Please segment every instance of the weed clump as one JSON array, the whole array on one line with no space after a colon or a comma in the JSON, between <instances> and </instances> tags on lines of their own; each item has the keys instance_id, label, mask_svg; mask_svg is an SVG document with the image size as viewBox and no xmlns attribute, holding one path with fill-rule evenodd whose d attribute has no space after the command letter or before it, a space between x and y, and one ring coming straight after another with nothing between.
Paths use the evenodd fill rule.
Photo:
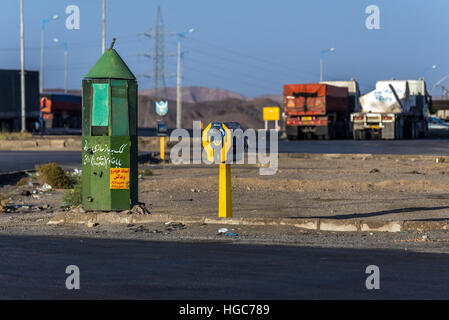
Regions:
<instances>
[{"instance_id":1,"label":"weed clump","mask_svg":"<svg viewBox=\"0 0 449 320\"><path fill-rule=\"evenodd\" d=\"M7 132L6 130L2 130L0 133L0 140L24 140L32 138L32 134L28 132Z\"/></svg>"},{"instance_id":2,"label":"weed clump","mask_svg":"<svg viewBox=\"0 0 449 320\"><path fill-rule=\"evenodd\" d=\"M21 186L27 185L28 183L28 177L22 177L16 184L16 186L20 187Z\"/></svg>"},{"instance_id":3,"label":"weed clump","mask_svg":"<svg viewBox=\"0 0 449 320\"><path fill-rule=\"evenodd\" d=\"M139 174L143 176L151 176L153 175L153 171L151 169L147 168L146 168L142 170L140 170Z\"/></svg>"},{"instance_id":4,"label":"weed clump","mask_svg":"<svg viewBox=\"0 0 449 320\"><path fill-rule=\"evenodd\" d=\"M8 202L8 197L3 194L0 193L0 213L2 213L6 211L6 208L5 208Z\"/></svg>"},{"instance_id":5,"label":"weed clump","mask_svg":"<svg viewBox=\"0 0 449 320\"><path fill-rule=\"evenodd\" d=\"M47 183L53 188L60 189L67 189L71 188L70 178L66 174L62 168L55 163L47 163L49 164L37 165L35 167L35 171L39 174L39 178L42 184Z\"/></svg>"},{"instance_id":6,"label":"weed clump","mask_svg":"<svg viewBox=\"0 0 449 320\"><path fill-rule=\"evenodd\" d=\"M63 194L62 201L64 205L69 207L72 208L79 206L82 202L82 186L81 179L79 176L75 181L73 188L73 189L68 190Z\"/></svg>"}]
</instances>

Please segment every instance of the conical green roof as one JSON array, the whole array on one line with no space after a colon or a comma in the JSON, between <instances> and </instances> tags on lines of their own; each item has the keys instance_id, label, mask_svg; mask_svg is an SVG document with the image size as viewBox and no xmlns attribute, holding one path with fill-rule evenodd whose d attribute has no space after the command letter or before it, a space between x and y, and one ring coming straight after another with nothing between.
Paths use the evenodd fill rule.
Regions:
<instances>
[{"instance_id":1,"label":"conical green roof","mask_svg":"<svg viewBox=\"0 0 449 320\"><path fill-rule=\"evenodd\" d=\"M106 78L131 80L135 80L136 78L125 63L117 52L111 47L111 49L107 50L100 58L86 75L85 78Z\"/></svg>"}]
</instances>

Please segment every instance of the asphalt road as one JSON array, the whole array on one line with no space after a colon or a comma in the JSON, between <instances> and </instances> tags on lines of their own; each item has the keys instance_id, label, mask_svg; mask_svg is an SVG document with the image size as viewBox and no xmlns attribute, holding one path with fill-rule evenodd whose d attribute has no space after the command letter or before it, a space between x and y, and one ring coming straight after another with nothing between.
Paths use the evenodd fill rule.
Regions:
<instances>
[{"instance_id":1,"label":"asphalt road","mask_svg":"<svg viewBox=\"0 0 449 320\"><path fill-rule=\"evenodd\" d=\"M380 250L329 249L213 243L178 243L124 240L80 239L45 237L0 236L0 299L126 299L321 299L335 299L357 298L372 299L385 298L389 299L422 298L428 299L449 298L449 255ZM366 266L375 264L380 268L380 290L366 290ZM65 271L68 265L77 265L80 270L80 290L66 290L65 283L67 275Z\"/></svg>"},{"instance_id":2,"label":"asphalt road","mask_svg":"<svg viewBox=\"0 0 449 320\"><path fill-rule=\"evenodd\" d=\"M365 141L343 140L315 141L311 140L299 141L279 141L279 153L327 153L376 154L409 154L432 155L449 155L449 139L419 139L417 140L371 140Z\"/></svg>"},{"instance_id":3,"label":"asphalt road","mask_svg":"<svg viewBox=\"0 0 449 320\"><path fill-rule=\"evenodd\" d=\"M54 162L65 167L80 167L81 163L81 151L0 151L0 173L34 169L35 164L40 164Z\"/></svg>"},{"instance_id":4,"label":"asphalt road","mask_svg":"<svg viewBox=\"0 0 449 320\"><path fill-rule=\"evenodd\" d=\"M421 139L417 140L384 141L380 140L364 141L342 140L320 141L279 141L278 153L331 153L378 154L414 154L444 156L449 156L449 139ZM7 172L33 169L35 164L42 163L55 162L66 167L79 167L81 164L81 152L71 151L0 151L0 172Z\"/></svg>"}]
</instances>

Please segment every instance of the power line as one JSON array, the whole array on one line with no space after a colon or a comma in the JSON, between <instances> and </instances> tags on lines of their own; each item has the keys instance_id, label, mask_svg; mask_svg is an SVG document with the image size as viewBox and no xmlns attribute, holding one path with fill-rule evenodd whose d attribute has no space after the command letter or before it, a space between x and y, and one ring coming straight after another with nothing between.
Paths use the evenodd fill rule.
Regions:
<instances>
[{"instance_id":1,"label":"power line","mask_svg":"<svg viewBox=\"0 0 449 320\"><path fill-rule=\"evenodd\" d=\"M160 5L157 9L156 25L151 28L149 33L148 31L142 34L148 37L153 38L154 43L152 49L142 55L153 58L153 65L151 78L155 95L156 101L167 95L166 91L165 76L165 60L164 62L165 50L164 48L165 44L165 36L166 30L163 22ZM148 73L142 76L149 77Z\"/></svg>"},{"instance_id":2,"label":"power line","mask_svg":"<svg viewBox=\"0 0 449 320\"><path fill-rule=\"evenodd\" d=\"M240 76L235 78L237 78L244 77L254 82L263 83L266 85L271 85L275 83L276 83L277 85L278 81L272 80L265 80L262 78L253 77L253 76L237 71L230 70L229 68L223 67L217 65L213 65L213 69L219 69L225 72L230 72L235 75L239 75ZM197 60L190 57L189 58L189 62L191 61L197 63L201 65L208 65L201 61Z\"/></svg>"},{"instance_id":3,"label":"power line","mask_svg":"<svg viewBox=\"0 0 449 320\"><path fill-rule=\"evenodd\" d=\"M212 43L202 40L195 39L193 40L197 42L211 47L215 47L219 49L221 50L219 51L225 51L235 55L245 57L252 60L257 60L263 63L265 63L290 70L292 70L292 66L287 66L273 61L264 59L256 56L248 55L248 54L229 49L229 48L225 47ZM309 74L315 76L312 72L300 70L298 70L299 72Z\"/></svg>"},{"instance_id":4,"label":"power line","mask_svg":"<svg viewBox=\"0 0 449 320\"><path fill-rule=\"evenodd\" d=\"M224 76L221 74L212 73L208 71L204 71L189 67L190 66L185 66L183 67L194 72L199 73L203 76L208 75L215 78L221 78L221 79L235 82L239 82L255 88L262 88L266 90L273 90L273 88L269 88L264 86L257 85L253 83L247 82L238 78L231 78Z\"/></svg>"},{"instance_id":5,"label":"power line","mask_svg":"<svg viewBox=\"0 0 449 320\"><path fill-rule=\"evenodd\" d=\"M160 6L158 6L156 24L154 32L154 40L153 73L153 84L155 91L156 95L156 99L159 100L162 96L166 96L165 82L164 57L165 54L164 49L164 42L165 28L163 23L161 11Z\"/></svg>"},{"instance_id":6,"label":"power line","mask_svg":"<svg viewBox=\"0 0 449 320\"><path fill-rule=\"evenodd\" d=\"M243 66L247 68L251 68L256 69L259 71L263 71L267 73L286 76L291 77L297 77L307 75L307 77L315 79L316 75L305 73L293 73L291 70L290 73L283 71L273 65L268 63L264 63L263 66L260 64L255 64L253 60L251 63L246 62L242 60L237 60L227 57L223 57L215 53L211 56L210 52L199 50L196 48L194 48L195 53L199 53L200 55L208 57L213 57L214 59L218 59ZM272 68L265 67L266 65Z\"/></svg>"},{"instance_id":7,"label":"power line","mask_svg":"<svg viewBox=\"0 0 449 320\"><path fill-rule=\"evenodd\" d=\"M102 45L97 42L99 41L84 41L82 42L71 42L71 50L75 50L79 48L99 47ZM119 36L115 37L120 40L120 39L124 39L127 41L120 41L120 44L127 43L135 43L135 40L129 41L130 39L139 37L135 34L133 35L129 35ZM20 51L20 47L0 47L0 51ZM38 47L30 46L32 47L25 46L26 50L40 50L41 48L42 47ZM47 50L49 49L56 50L60 48L56 46L55 46L49 46Z\"/></svg>"},{"instance_id":8,"label":"power line","mask_svg":"<svg viewBox=\"0 0 449 320\"><path fill-rule=\"evenodd\" d=\"M240 72L232 70L228 68L216 65L211 65L199 60L189 57L189 63L193 62L193 63L202 65L203 66L207 66L206 74L208 72L216 78L220 78L243 83L248 84L254 87L263 88L267 89L272 90L274 85L277 81L269 81L259 78ZM92 61L84 61L71 64L71 69L82 69L92 64ZM63 68L63 65L53 65L47 68L49 70L59 70ZM136 58L139 60L137 57L133 57L125 60L128 62L136 62ZM232 74L231 77L223 76L223 71L228 72ZM250 82L242 81L241 77L244 77L252 81ZM210 73L210 69L214 69L221 73ZM192 69L199 70L194 68L187 66L187 69ZM233 77L232 75L239 75L239 77ZM201 71L203 75L206 71ZM213 68L209 68L210 65ZM150 81L154 82L153 80Z\"/></svg>"}]
</instances>

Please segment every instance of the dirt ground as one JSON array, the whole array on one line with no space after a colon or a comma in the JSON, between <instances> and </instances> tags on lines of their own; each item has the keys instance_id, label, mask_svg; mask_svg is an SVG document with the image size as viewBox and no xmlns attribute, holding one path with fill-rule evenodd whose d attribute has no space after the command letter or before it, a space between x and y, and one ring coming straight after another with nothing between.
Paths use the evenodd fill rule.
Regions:
<instances>
[{"instance_id":1,"label":"dirt ground","mask_svg":"<svg viewBox=\"0 0 449 320\"><path fill-rule=\"evenodd\" d=\"M234 217L313 217L347 219L352 218L360 218L372 220L400 220L411 219L420 220L449 218L449 163L440 161L430 157L423 159L419 157L349 157L316 156L297 158L280 158L278 172L271 176L259 176L259 167L255 165L232 165L232 193ZM181 165L165 164L163 165L146 165L153 170L153 175L139 180L139 200L145 203L152 213L164 213L180 215L218 216L218 165ZM24 190L33 191L29 186L17 187L13 185L0 186L0 193L9 196L9 205L21 206L12 212L0 215L0 220L15 220L15 214L20 213L25 217L40 217L45 218L61 210L61 198L63 191L57 190L36 195L21 195Z\"/></svg>"},{"instance_id":2,"label":"dirt ground","mask_svg":"<svg viewBox=\"0 0 449 320\"><path fill-rule=\"evenodd\" d=\"M410 157L406 158L385 157L381 159L368 157L350 157L336 158L315 156L311 158L296 159L290 158L279 158L279 171L274 176L260 176L258 166L232 165L233 217L267 216L284 217L329 217L342 219L355 218L387 220L422 219L440 219L449 217L449 163L441 162L437 163L435 158L422 159ZM218 169L217 165L207 166L178 166L169 165L153 167L154 175L146 178L140 183L140 200L150 206L151 212L176 214L217 215L218 195Z\"/></svg>"}]
</instances>

